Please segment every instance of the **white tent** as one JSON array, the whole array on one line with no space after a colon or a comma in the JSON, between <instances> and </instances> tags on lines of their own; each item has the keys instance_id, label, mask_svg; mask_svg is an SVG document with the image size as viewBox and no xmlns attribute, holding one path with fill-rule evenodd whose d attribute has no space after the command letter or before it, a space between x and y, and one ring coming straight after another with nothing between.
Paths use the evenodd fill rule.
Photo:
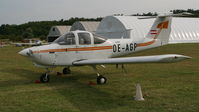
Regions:
<instances>
[{"instance_id":1,"label":"white tent","mask_svg":"<svg viewBox=\"0 0 199 112\"><path fill-rule=\"evenodd\" d=\"M102 20L97 29L96 33L106 37L113 38L128 38L132 37L133 40L138 40L146 36L146 35L150 29L154 21L154 19L137 19L137 17L133 16L107 16ZM173 18L172 23L172 31L171 33L169 42L172 43L184 43L195 42L199 42L199 18Z\"/></svg>"},{"instance_id":2,"label":"white tent","mask_svg":"<svg viewBox=\"0 0 199 112\"><path fill-rule=\"evenodd\" d=\"M74 23L71 28L70 31L81 30L93 32L95 32L100 22L88 21L78 21Z\"/></svg>"},{"instance_id":3,"label":"white tent","mask_svg":"<svg viewBox=\"0 0 199 112\"><path fill-rule=\"evenodd\" d=\"M52 42L60 36L64 34L65 33L70 31L71 26L52 26L47 37L47 41L50 42Z\"/></svg>"}]
</instances>

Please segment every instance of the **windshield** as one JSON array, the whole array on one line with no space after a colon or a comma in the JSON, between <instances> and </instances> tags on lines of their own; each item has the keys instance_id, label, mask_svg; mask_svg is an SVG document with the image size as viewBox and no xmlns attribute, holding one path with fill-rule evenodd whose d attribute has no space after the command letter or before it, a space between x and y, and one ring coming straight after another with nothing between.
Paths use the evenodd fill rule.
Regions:
<instances>
[{"instance_id":1,"label":"windshield","mask_svg":"<svg viewBox=\"0 0 199 112\"><path fill-rule=\"evenodd\" d=\"M57 43L61 45L75 45L75 35L72 33L68 33L64 35L63 35L56 39L53 43Z\"/></svg>"}]
</instances>

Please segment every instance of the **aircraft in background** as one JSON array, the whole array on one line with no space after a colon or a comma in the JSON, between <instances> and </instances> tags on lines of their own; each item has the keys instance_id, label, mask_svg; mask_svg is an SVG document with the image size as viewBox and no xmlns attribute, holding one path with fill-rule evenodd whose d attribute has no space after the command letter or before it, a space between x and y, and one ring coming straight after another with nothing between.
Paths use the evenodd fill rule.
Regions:
<instances>
[{"instance_id":1,"label":"aircraft in background","mask_svg":"<svg viewBox=\"0 0 199 112\"><path fill-rule=\"evenodd\" d=\"M0 48L2 48L8 45L1 45L0 43Z\"/></svg>"},{"instance_id":2,"label":"aircraft in background","mask_svg":"<svg viewBox=\"0 0 199 112\"><path fill-rule=\"evenodd\" d=\"M156 17L156 19L147 35L138 41L133 41L133 37L129 39L110 39L104 38L100 36L87 31L72 31L61 36L52 43L48 45L41 46L28 48L21 51L18 53L31 59L36 66L47 68L47 72L41 75L40 80L42 82L49 82L50 78L49 76L50 70L49 72L48 68L55 67L64 67L63 72L64 74L68 74L71 72L70 69L71 66L82 66L87 65L92 67L96 71L97 75L97 84L104 84L108 81L104 76L100 75L100 74L96 67L97 65L112 64L116 64L116 65L120 64L141 63L161 63L176 62L191 58L192 57L181 55L175 54L171 54L148 56L126 57L116 58L122 56L129 54L153 48L162 46L168 44L169 37L171 30L171 23L172 17L177 16L186 15L184 14L163 14L165 15L160 15ZM141 19L146 19L145 17Z\"/></svg>"},{"instance_id":3,"label":"aircraft in background","mask_svg":"<svg viewBox=\"0 0 199 112\"><path fill-rule=\"evenodd\" d=\"M43 44L42 41L38 40L30 39L24 39L26 40L22 40L24 41L20 43L11 43L17 47L28 46L39 46Z\"/></svg>"}]
</instances>

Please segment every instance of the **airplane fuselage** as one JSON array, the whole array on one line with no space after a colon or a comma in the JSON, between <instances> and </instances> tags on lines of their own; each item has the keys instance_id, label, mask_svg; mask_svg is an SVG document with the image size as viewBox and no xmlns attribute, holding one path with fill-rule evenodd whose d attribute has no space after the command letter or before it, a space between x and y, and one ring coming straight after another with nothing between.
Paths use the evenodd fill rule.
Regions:
<instances>
[{"instance_id":1,"label":"airplane fuselage","mask_svg":"<svg viewBox=\"0 0 199 112\"><path fill-rule=\"evenodd\" d=\"M72 66L75 61L91 59L104 59L117 57L127 55L136 52L155 47L160 46L160 44L156 38L156 40L152 39L146 40L141 40L138 42L134 42L132 38L128 39L108 39L103 42L99 44L94 42L94 37L91 33L87 32L90 35L91 41L89 44L80 44L79 41L78 33L85 33L85 31L77 31L72 33L74 33L75 37L74 36L75 41L73 45L68 45L62 44L64 45L55 42L51 44L47 45L39 46L26 49L25 50L26 54L31 55L31 58L36 65L45 66L52 66L50 67L57 66Z\"/></svg>"}]
</instances>

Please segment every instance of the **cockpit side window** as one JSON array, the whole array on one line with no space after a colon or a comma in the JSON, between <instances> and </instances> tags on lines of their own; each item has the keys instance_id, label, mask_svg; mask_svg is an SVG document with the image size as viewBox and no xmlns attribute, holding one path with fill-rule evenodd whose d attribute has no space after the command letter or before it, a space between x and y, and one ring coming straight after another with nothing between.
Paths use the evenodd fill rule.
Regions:
<instances>
[{"instance_id":1,"label":"cockpit side window","mask_svg":"<svg viewBox=\"0 0 199 112\"><path fill-rule=\"evenodd\" d=\"M75 45L75 35L72 33L68 33L64 35L55 40L54 42L59 44L62 45Z\"/></svg>"},{"instance_id":2,"label":"cockpit side window","mask_svg":"<svg viewBox=\"0 0 199 112\"><path fill-rule=\"evenodd\" d=\"M91 38L89 33L78 33L79 40L79 44L82 45L86 45L91 44Z\"/></svg>"},{"instance_id":3,"label":"cockpit side window","mask_svg":"<svg viewBox=\"0 0 199 112\"><path fill-rule=\"evenodd\" d=\"M106 39L99 36L95 34L93 34L94 38L94 44L101 44L105 42L106 40Z\"/></svg>"}]
</instances>

